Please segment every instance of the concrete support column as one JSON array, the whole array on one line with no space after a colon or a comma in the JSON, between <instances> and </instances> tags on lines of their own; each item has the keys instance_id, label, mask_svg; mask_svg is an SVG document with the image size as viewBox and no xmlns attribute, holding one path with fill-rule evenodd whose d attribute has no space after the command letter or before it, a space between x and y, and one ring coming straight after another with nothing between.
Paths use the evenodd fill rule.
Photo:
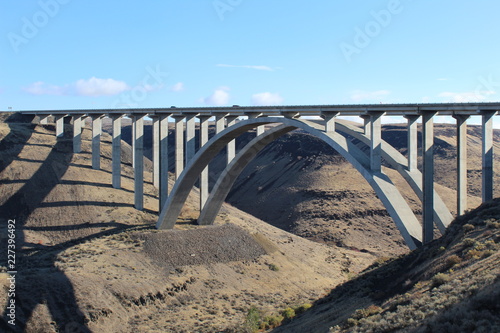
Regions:
<instances>
[{"instance_id":1,"label":"concrete support column","mask_svg":"<svg viewBox=\"0 0 500 333\"><path fill-rule=\"evenodd\" d=\"M50 116L40 116L39 115L40 119L39 123L42 125L46 125L50 122L49 121Z\"/></svg>"},{"instance_id":2,"label":"concrete support column","mask_svg":"<svg viewBox=\"0 0 500 333\"><path fill-rule=\"evenodd\" d=\"M231 161L232 161L236 154L236 140L234 139L228 143L227 148L227 162L228 166ZM227 127L230 127L234 125L238 116L227 116Z\"/></svg>"},{"instance_id":3,"label":"concrete support column","mask_svg":"<svg viewBox=\"0 0 500 333\"><path fill-rule=\"evenodd\" d=\"M372 172L381 172L381 158L382 154L381 145L381 118L384 113L382 112L370 112L370 143L371 141L370 150L370 164Z\"/></svg>"},{"instance_id":4,"label":"concrete support column","mask_svg":"<svg viewBox=\"0 0 500 333\"><path fill-rule=\"evenodd\" d=\"M101 137L102 119L103 115L93 115L92 118L92 168L96 170L100 170L100 145Z\"/></svg>"},{"instance_id":5,"label":"concrete support column","mask_svg":"<svg viewBox=\"0 0 500 333\"><path fill-rule=\"evenodd\" d=\"M433 153L434 147L433 118L437 112L424 112L422 121L423 131L422 137L423 141L422 145L423 149L423 175L422 173L423 181L423 243L425 244L433 240L433 234L434 228L433 224L434 206L434 168Z\"/></svg>"},{"instance_id":6,"label":"concrete support column","mask_svg":"<svg viewBox=\"0 0 500 333\"><path fill-rule=\"evenodd\" d=\"M65 116L63 115L59 115L57 116L56 117L56 137L59 138L63 138L64 136L64 120Z\"/></svg>"},{"instance_id":7,"label":"concrete support column","mask_svg":"<svg viewBox=\"0 0 500 333\"><path fill-rule=\"evenodd\" d=\"M407 126L408 139L407 140L408 154L407 152L408 158L408 171L414 171L418 169L418 126L417 121L419 116L415 115L405 116L408 121Z\"/></svg>"},{"instance_id":8,"label":"concrete support column","mask_svg":"<svg viewBox=\"0 0 500 333\"><path fill-rule=\"evenodd\" d=\"M208 166L200 173L200 212L203 208L207 200L209 195L209 191ZM208 128L210 116L200 116L200 148L204 146L208 141Z\"/></svg>"},{"instance_id":9,"label":"concrete support column","mask_svg":"<svg viewBox=\"0 0 500 333\"><path fill-rule=\"evenodd\" d=\"M467 126L466 122L469 116L454 115L457 122L457 214L460 215L464 214L468 207L467 206Z\"/></svg>"},{"instance_id":10,"label":"concrete support column","mask_svg":"<svg viewBox=\"0 0 500 333\"><path fill-rule=\"evenodd\" d=\"M169 168L168 145L168 119L169 115L161 115L160 118L160 129L159 127L160 143L159 166L160 171L159 174L159 209L160 213L168 197L168 174Z\"/></svg>"},{"instance_id":11,"label":"concrete support column","mask_svg":"<svg viewBox=\"0 0 500 333\"><path fill-rule=\"evenodd\" d=\"M73 119L73 153L80 153L81 151L82 131L82 116L74 116Z\"/></svg>"},{"instance_id":12,"label":"concrete support column","mask_svg":"<svg viewBox=\"0 0 500 333\"><path fill-rule=\"evenodd\" d=\"M144 130L144 115L134 115L134 136L133 138L135 155L134 156L135 160L134 175L134 205L137 210L143 210L144 206L144 157L143 152Z\"/></svg>"},{"instance_id":13,"label":"concrete support column","mask_svg":"<svg viewBox=\"0 0 500 333\"><path fill-rule=\"evenodd\" d=\"M330 133L336 132L335 131L335 119L339 113L340 112L324 112L323 111L322 116L325 121L325 132Z\"/></svg>"},{"instance_id":14,"label":"concrete support column","mask_svg":"<svg viewBox=\"0 0 500 333\"><path fill-rule=\"evenodd\" d=\"M262 113L256 112L249 112L245 114L248 116L248 119L254 119L259 117L263 114ZM264 133L265 129L264 125L263 125L256 127L256 136L258 136Z\"/></svg>"},{"instance_id":15,"label":"concrete support column","mask_svg":"<svg viewBox=\"0 0 500 333\"><path fill-rule=\"evenodd\" d=\"M485 202L493 199L493 183L494 179L493 174L493 117L497 112L486 111L481 112L482 116L482 201Z\"/></svg>"},{"instance_id":16,"label":"concrete support column","mask_svg":"<svg viewBox=\"0 0 500 333\"><path fill-rule=\"evenodd\" d=\"M174 116L175 122L175 169L176 179L178 179L183 170L184 166L184 122L185 116Z\"/></svg>"},{"instance_id":17,"label":"concrete support column","mask_svg":"<svg viewBox=\"0 0 500 333\"><path fill-rule=\"evenodd\" d=\"M186 166L191 159L192 159L196 152L195 135L195 126L196 114L189 114L186 118L186 143L185 141L186 149L185 160L185 164Z\"/></svg>"},{"instance_id":18,"label":"concrete support column","mask_svg":"<svg viewBox=\"0 0 500 333\"><path fill-rule=\"evenodd\" d=\"M362 115L364 116L360 116L363 120L363 126L364 134L369 137L371 134L371 116L369 115Z\"/></svg>"},{"instance_id":19,"label":"concrete support column","mask_svg":"<svg viewBox=\"0 0 500 333\"><path fill-rule=\"evenodd\" d=\"M135 168L135 139L134 141L135 135L135 117L132 115L130 115L130 117L132 121L132 167Z\"/></svg>"},{"instance_id":20,"label":"concrete support column","mask_svg":"<svg viewBox=\"0 0 500 333\"><path fill-rule=\"evenodd\" d=\"M149 116L153 119L152 136L152 147L153 173L153 183L154 187L159 188L160 186L160 128L160 116Z\"/></svg>"},{"instance_id":21,"label":"concrete support column","mask_svg":"<svg viewBox=\"0 0 500 333\"><path fill-rule=\"evenodd\" d=\"M112 184L113 188L117 188L117 189L121 188L121 123L122 115L111 115L112 121Z\"/></svg>"},{"instance_id":22,"label":"concrete support column","mask_svg":"<svg viewBox=\"0 0 500 333\"><path fill-rule=\"evenodd\" d=\"M216 134L217 134L223 131L225 127L225 119L226 115L217 115L215 118Z\"/></svg>"}]
</instances>

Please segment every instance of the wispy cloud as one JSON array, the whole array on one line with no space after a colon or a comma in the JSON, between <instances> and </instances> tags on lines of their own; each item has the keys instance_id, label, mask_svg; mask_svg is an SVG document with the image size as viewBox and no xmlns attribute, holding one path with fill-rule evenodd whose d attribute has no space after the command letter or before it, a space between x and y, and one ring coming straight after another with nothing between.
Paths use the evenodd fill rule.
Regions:
<instances>
[{"instance_id":1,"label":"wispy cloud","mask_svg":"<svg viewBox=\"0 0 500 333\"><path fill-rule=\"evenodd\" d=\"M52 85L41 81L35 82L26 87L22 89L32 95L65 95L88 96L106 96L117 95L131 88L124 82L112 79L102 79L93 77L89 79L80 79L73 83L64 85ZM149 87L145 87L145 89L153 90L156 88L150 85Z\"/></svg>"},{"instance_id":2,"label":"wispy cloud","mask_svg":"<svg viewBox=\"0 0 500 333\"><path fill-rule=\"evenodd\" d=\"M387 90L369 91L356 90L352 92L350 97L353 101L357 102L368 101L374 101L378 102L385 97L391 94L391 92Z\"/></svg>"},{"instance_id":3,"label":"wispy cloud","mask_svg":"<svg viewBox=\"0 0 500 333\"><path fill-rule=\"evenodd\" d=\"M170 90L176 92L180 92L184 90L184 84L181 82L179 82L170 87Z\"/></svg>"},{"instance_id":4,"label":"wispy cloud","mask_svg":"<svg viewBox=\"0 0 500 333\"><path fill-rule=\"evenodd\" d=\"M437 78L438 81L446 81L450 79L447 78Z\"/></svg>"},{"instance_id":5,"label":"wispy cloud","mask_svg":"<svg viewBox=\"0 0 500 333\"><path fill-rule=\"evenodd\" d=\"M229 100L230 96L228 92L230 88L226 87L219 87L209 96L205 98L202 100L204 104L215 106L219 106L228 105Z\"/></svg>"},{"instance_id":6,"label":"wispy cloud","mask_svg":"<svg viewBox=\"0 0 500 333\"><path fill-rule=\"evenodd\" d=\"M275 69L271 67L263 65L238 65L222 64L218 64L215 66L219 67L238 68L243 68L259 70L266 71L274 71Z\"/></svg>"},{"instance_id":7,"label":"wispy cloud","mask_svg":"<svg viewBox=\"0 0 500 333\"><path fill-rule=\"evenodd\" d=\"M457 103L474 102L484 102L489 100L489 96L496 95L496 91L481 91L479 90L474 92L463 92L459 93L455 92L443 92L437 95L445 100L442 102L453 102Z\"/></svg>"},{"instance_id":8,"label":"wispy cloud","mask_svg":"<svg viewBox=\"0 0 500 333\"><path fill-rule=\"evenodd\" d=\"M259 106L274 105L282 104L284 99L277 93L264 92L262 93L253 94L251 100L253 105Z\"/></svg>"}]
</instances>

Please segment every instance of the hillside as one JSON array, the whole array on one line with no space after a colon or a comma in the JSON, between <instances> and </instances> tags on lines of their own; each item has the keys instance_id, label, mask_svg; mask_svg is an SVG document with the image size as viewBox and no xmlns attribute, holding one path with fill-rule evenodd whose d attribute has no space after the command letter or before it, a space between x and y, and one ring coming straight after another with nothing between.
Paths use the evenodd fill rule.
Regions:
<instances>
[{"instance_id":1,"label":"hillside","mask_svg":"<svg viewBox=\"0 0 500 333\"><path fill-rule=\"evenodd\" d=\"M290 333L325 332L500 332L500 199L495 199L460 217L452 224L443 237L409 254L386 263L380 261L350 281L332 290L328 296L319 300L306 312L273 331Z\"/></svg>"},{"instance_id":2,"label":"hillside","mask_svg":"<svg viewBox=\"0 0 500 333\"><path fill-rule=\"evenodd\" d=\"M71 139L56 140L53 125L34 125L3 114L0 124L0 225L6 229L8 219L16 219L16 331L21 332L190 332L237 331L245 329L245 317L252 305L270 311L310 303L327 293L330 289L371 264L375 258L372 254L323 245L290 234L225 204L215 226L202 228L190 224L196 210L197 194L194 190L183 212L182 222L172 231L158 231L153 227L157 217L156 189L151 184L151 163L146 159L145 186L145 211L139 212L133 208L133 171L130 165L130 147L124 143L122 150L122 190L112 188L110 168L111 138L105 132L102 142L102 170L91 170L90 128L83 131L83 153L72 155ZM2 249L0 302L3 308L0 330L8 331L6 312L8 289L6 266L7 235L3 232L0 244Z\"/></svg>"}]
</instances>

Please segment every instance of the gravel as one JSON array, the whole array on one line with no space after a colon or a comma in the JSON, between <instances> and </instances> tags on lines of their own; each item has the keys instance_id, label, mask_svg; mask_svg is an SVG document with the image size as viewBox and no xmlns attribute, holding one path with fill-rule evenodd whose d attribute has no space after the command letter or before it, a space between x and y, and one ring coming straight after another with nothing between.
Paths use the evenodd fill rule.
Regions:
<instances>
[{"instance_id":1,"label":"gravel","mask_svg":"<svg viewBox=\"0 0 500 333\"><path fill-rule=\"evenodd\" d=\"M230 224L219 226L210 226L189 230L171 230L152 233L145 233L137 235L139 239L144 240L143 248L146 254L150 256L155 261L163 266L176 267L191 265L202 265L214 263L225 263L233 261L253 260L267 253L264 249L248 232L237 226Z\"/></svg>"}]
</instances>

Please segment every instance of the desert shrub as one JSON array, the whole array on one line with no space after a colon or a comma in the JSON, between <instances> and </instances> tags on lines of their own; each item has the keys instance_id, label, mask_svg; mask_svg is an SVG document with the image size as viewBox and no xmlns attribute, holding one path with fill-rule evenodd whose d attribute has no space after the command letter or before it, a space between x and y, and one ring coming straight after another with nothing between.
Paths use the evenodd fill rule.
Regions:
<instances>
[{"instance_id":1,"label":"desert shrub","mask_svg":"<svg viewBox=\"0 0 500 333\"><path fill-rule=\"evenodd\" d=\"M279 267L277 265L273 264L268 264L269 269L271 269L273 271L279 271Z\"/></svg>"},{"instance_id":2,"label":"desert shrub","mask_svg":"<svg viewBox=\"0 0 500 333\"><path fill-rule=\"evenodd\" d=\"M496 221L492 220L493 221L487 221L486 224L488 228L494 228L499 229L500 227L500 223Z\"/></svg>"},{"instance_id":3,"label":"desert shrub","mask_svg":"<svg viewBox=\"0 0 500 333\"><path fill-rule=\"evenodd\" d=\"M284 319L284 317L280 315L277 315L273 316L265 316L260 326L261 329L266 329L266 330L275 328L282 324L281 323Z\"/></svg>"},{"instance_id":4,"label":"desert shrub","mask_svg":"<svg viewBox=\"0 0 500 333\"><path fill-rule=\"evenodd\" d=\"M446 258L446 265L449 269L450 268L462 262L462 259L457 255L452 255Z\"/></svg>"},{"instance_id":5,"label":"desert shrub","mask_svg":"<svg viewBox=\"0 0 500 333\"><path fill-rule=\"evenodd\" d=\"M379 313L382 312L382 308L373 304L364 309L357 309L352 317L356 319L360 319L368 317Z\"/></svg>"},{"instance_id":6,"label":"desert shrub","mask_svg":"<svg viewBox=\"0 0 500 333\"><path fill-rule=\"evenodd\" d=\"M435 287L442 285L451 281L451 277L447 274L443 273L437 273L432 279L432 286Z\"/></svg>"},{"instance_id":7,"label":"desert shrub","mask_svg":"<svg viewBox=\"0 0 500 333\"><path fill-rule=\"evenodd\" d=\"M476 242L476 240L470 238L466 238L463 240L463 244L467 247L470 247L475 246Z\"/></svg>"},{"instance_id":8,"label":"desert shrub","mask_svg":"<svg viewBox=\"0 0 500 333\"><path fill-rule=\"evenodd\" d=\"M464 233L465 232L467 233L473 231L475 227L475 226L469 223L464 225L463 226Z\"/></svg>"},{"instance_id":9,"label":"desert shrub","mask_svg":"<svg viewBox=\"0 0 500 333\"><path fill-rule=\"evenodd\" d=\"M252 333L257 332L260 328L261 317L261 313L256 307L252 306L248 311L246 317L244 325L244 328L245 332Z\"/></svg>"},{"instance_id":10,"label":"desert shrub","mask_svg":"<svg viewBox=\"0 0 500 333\"><path fill-rule=\"evenodd\" d=\"M281 314L284 318L286 320L292 319L295 315L295 310L289 307L282 311Z\"/></svg>"},{"instance_id":11,"label":"desert shrub","mask_svg":"<svg viewBox=\"0 0 500 333\"><path fill-rule=\"evenodd\" d=\"M300 306L294 308L295 314L298 315L305 312L310 308L312 307L312 304L308 303L307 303Z\"/></svg>"}]
</instances>

